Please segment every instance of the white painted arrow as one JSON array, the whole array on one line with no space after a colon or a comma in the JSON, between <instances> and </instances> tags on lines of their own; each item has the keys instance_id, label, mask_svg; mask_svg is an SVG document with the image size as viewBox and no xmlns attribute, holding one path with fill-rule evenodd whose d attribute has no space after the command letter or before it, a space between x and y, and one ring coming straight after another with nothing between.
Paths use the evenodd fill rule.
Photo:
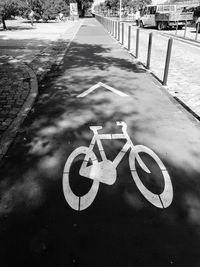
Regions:
<instances>
[{"instance_id":1,"label":"white painted arrow","mask_svg":"<svg viewBox=\"0 0 200 267\"><path fill-rule=\"evenodd\" d=\"M112 87L101 82L97 83L96 85L94 85L76 97L79 97L77 98L84 97L95 90L100 87L103 87L123 97L129 96L128 95Z\"/></svg>"}]
</instances>

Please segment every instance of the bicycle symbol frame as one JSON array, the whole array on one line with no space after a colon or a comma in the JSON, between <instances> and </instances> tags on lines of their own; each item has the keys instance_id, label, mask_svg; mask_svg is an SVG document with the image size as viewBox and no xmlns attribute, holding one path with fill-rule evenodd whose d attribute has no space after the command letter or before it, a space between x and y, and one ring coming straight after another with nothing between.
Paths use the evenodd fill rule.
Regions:
<instances>
[{"instance_id":1,"label":"bicycle symbol frame","mask_svg":"<svg viewBox=\"0 0 200 267\"><path fill-rule=\"evenodd\" d=\"M149 148L143 145L134 145L127 132L127 126L125 122L121 121L122 122L116 122L117 126L122 126L122 134L99 134L98 130L102 129L102 126L92 126L88 127L93 131L93 137L90 143L89 147L82 146L75 149L69 156L64 167L63 178L63 190L65 198L71 208L78 211L84 210L90 206L96 197L99 187L100 182L111 186L116 181L117 175L116 168L121 161L128 150L130 149L129 162L131 173L137 187L142 194L150 203L158 208L165 208L169 207L173 199L173 189L170 177L166 168L158 156ZM164 181L164 187L163 192L159 195L154 193L147 189L140 179L137 172L135 163L136 159L140 166L146 173L150 173L150 171L139 155L141 152L149 155L157 164L161 170ZM94 180L90 189L85 195L80 197L74 194L69 183L69 178L70 168L75 158L83 153L85 156L80 168L79 173L81 176ZM126 142L113 161L108 160L104 151L101 140L107 140L116 139L126 139ZM97 158L93 150L95 144L97 144L102 161L98 162ZM89 167L88 164L89 161L93 163Z\"/></svg>"}]
</instances>

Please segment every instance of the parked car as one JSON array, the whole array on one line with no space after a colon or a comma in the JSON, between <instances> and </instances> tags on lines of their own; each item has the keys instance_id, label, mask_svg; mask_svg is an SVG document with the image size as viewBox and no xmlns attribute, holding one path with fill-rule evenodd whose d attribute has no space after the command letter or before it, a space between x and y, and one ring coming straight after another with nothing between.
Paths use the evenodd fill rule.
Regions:
<instances>
[{"instance_id":1,"label":"parked car","mask_svg":"<svg viewBox=\"0 0 200 267\"><path fill-rule=\"evenodd\" d=\"M158 30L174 27L178 24L178 28L181 29L186 23L190 25L193 20L193 12L187 12L178 6L176 5L150 5L146 6L142 13L142 15L140 19L140 26L143 27L157 27Z\"/></svg>"}]
</instances>

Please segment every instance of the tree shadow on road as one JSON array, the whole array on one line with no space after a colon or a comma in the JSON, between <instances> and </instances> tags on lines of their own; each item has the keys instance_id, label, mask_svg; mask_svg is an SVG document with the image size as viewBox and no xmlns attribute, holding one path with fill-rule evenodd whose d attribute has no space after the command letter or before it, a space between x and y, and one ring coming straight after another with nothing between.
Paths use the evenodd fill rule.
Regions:
<instances>
[{"instance_id":1,"label":"tree shadow on road","mask_svg":"<svg viewBox=\"0 0 200 267\"><path fill-rule=\"evenodd\" d=\"M151 82L148 75L144 69L135 65L132 59L124 54L120 58L108 48L101 46L81 44L74 42L60 66L54 65L40 85L38 99L29 116L24 123L5 159L0 171L1 176L0 187L1 191L0 212L2 229L0 241L3 253L3 258L8 262L20 263L21 266L73 266L74 262L78 266L135 266L141 267L154 266L199 267L199 212L200 202L199 195L200 187L198 181L200 172L196 166L186 161L200 158L198 150L188 149L190 145L185 144L181 151L177 149L176 129L165 132L168 127L169 110L163 114L159 113L159 102L155 107L156 95L153 90L161 91L158 87L151 87ZM156 152L165 164L171 177L174 190L174 199L172 205L166 209L158 209L146 200L137 188L132 178L127 155L117 169L118 174L116 183L112 186L101 184L96 198L92 205L84 211L78 212L71 209L64 198L62 187L62 176L65 163L71 152L79 146L88 146L93 135L88 126L103 126L101 133L119 133L121 128L116 126L116 121L125 121L128 126L128 132L135 145L140 144L148 146ZM104 89L100 88L84 98L77 98L78 95L100 81L128 94L127 98L119 97ZM104 145L108 158L114 158L123 145L123 140L108 140ZM183 140L187 140L187 133L183 133ZM176 118L178 119L179 109L177 109ZM13 257L8 257L11 252ZM163 94L163 98L168 97Z\"/></svg>"},{"instance_id":2,"label":"tree shadow on road","mask_svg":"<svg viewBox=\"0 0 200 267\"><path fill-rule=\"evenodd\" d=\"M69 66L73 71L73 68L82 67L86 67L103 69L107 69L110 67L119 67L119 71L124 69L133 73L135 72L139 72L143 73L147 71L143 68L139 67L138 65L134 64L131 65L131 61L133 64L133 58L129 57L127 57L127 53L125 52L119 53L122 51L118 47L119 51L114 51L112 52L110 48L107 48L102 45L91 45L75 43L75 42L71 44L71 48L69 52L66 56L68 61L70 62ZM126 57L124 59L123 57L126 53ZM66 66L67 68L67 64L66 62Z\"/></svg>"}]
</instances>

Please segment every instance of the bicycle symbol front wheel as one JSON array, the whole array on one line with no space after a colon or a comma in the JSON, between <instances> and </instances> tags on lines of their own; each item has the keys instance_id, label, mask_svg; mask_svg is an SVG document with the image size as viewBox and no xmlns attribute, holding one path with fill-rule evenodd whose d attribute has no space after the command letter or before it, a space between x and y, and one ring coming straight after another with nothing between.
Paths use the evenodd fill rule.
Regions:
<instances>
[{"instance_id":1,"label":"bicycle symbol front wheel","mask_svg":"<svg viewBox=\"0 0 200 267\"><path fill-rule=\"evenodd\" d=\"M170 177L166 168L163 163L157 155L150 149L145 146L141 145L137 145L130 151L129 162L132 175L132 176L136 184L136 185L145 198L151 203L155 206L159 208L167 208L171 203L173 199L173 189ZM146 154L155 161L159 168L162 173L162 174L164 181L164 188L161 194L156 194L152 192L148 189L146 187L141 180L138 175L135 163L138 162L140 166L145 172L150 173L149 169L147 167L139 155L139 153L143 153Z\"/></svg>"},{"instance_id":2,"label":"bicycle symbol front wheel","mask_svg":"<svg viewBox=\"0 0 200 267\"><path fill-rule=\"evenodd\" d=\"M92 185L88 192L84 195L80 197L75 194L72 190L70 186L69 179L70 169L76 157L82 154L87 156L87 157L93 161L97 160L96 156L93 151L90 151L88 147L79 147L72 152L68 158L65 165L63 175L63 190L65 198L68 203L72 209L80 211L85 209L89 207L91 205L95 198L98 191L99 186L99 182L94 180L93 179ZM84 178L82 179L86 179L88 178Z\"/></svg>"}]
</instances>

